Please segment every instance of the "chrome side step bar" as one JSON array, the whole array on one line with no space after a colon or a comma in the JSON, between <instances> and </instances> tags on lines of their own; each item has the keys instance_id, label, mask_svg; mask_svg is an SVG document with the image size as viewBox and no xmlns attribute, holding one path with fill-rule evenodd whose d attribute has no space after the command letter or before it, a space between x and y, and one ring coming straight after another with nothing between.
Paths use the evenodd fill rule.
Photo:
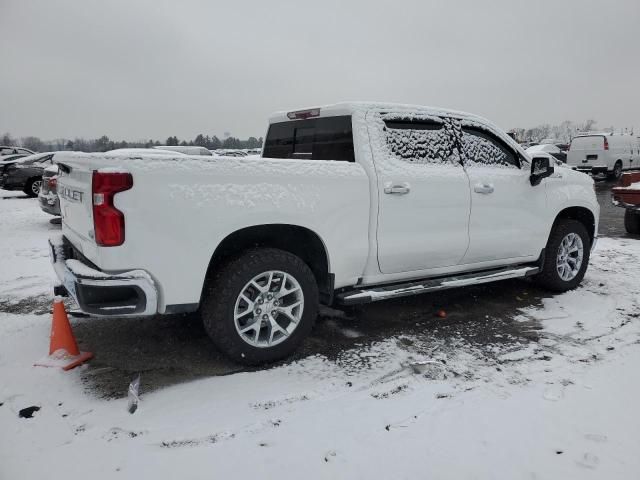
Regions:
<instances>
[{"instance_id":1,"label":"chrome side step bar","mask_svg":"<svg viewBox=\"0 0 640 480\"><path fill-rule=\"evenodd\" d=\"M351 290L336 294L336 303L344 305L351 305L407 296L452 288L481 284L508 279L525 277L537 274L540 270L538 266L519 266L517 267L496 269L485 271L417 281L400 284L388 285Z\"/></svg>"}]
</instances>

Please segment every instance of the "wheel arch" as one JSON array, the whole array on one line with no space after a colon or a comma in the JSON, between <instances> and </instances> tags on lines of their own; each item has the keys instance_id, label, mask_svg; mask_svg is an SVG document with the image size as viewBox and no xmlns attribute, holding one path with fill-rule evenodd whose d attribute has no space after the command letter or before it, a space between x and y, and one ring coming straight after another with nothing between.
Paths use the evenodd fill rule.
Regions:
<instances>
[{"instance_id":1,"label":"wheel arch","mask_svg":"<svg viewBox=\"0 0 640 480\"><path fill-rule=\"evenodd\" d=\"M307 264L313 273L318 285L321 303L329 304L333 302L334 277L330 269L330 261L326 245L318 234L308 228L290 224L261 224L242 228L227 235L218 245L212 255L207 269L206 278L210 278L212 272L218 268L228 260L251 248L260 247L268 247L281 249L299 257Z\"/></svg>"},{"instance_id":2,"label":"wheel arch","mask_svg":"<svg viewBox=\"0 0 640 480\"><path fill-rule=\"evenodd\" d=\"M554 223L554 227L561 219L570 219L578 221L584 225L589 235L592 246L595 236L596 223L594 214L589 208L578 206L571 206L573 207L568 207L560 211L556 216Z\"/></svg>"},{"instance_id":3,"label":"wheel arch","mask_svg":"<svg viewBox=\"0 0 640 480\"><path fill-rule=\"evenodd\" d=\"M42 176L34 175L29 175L26 180L25 182L25 186L30 183L30 182L39 180L42 181Z\"/></svg>"}]
</instances>

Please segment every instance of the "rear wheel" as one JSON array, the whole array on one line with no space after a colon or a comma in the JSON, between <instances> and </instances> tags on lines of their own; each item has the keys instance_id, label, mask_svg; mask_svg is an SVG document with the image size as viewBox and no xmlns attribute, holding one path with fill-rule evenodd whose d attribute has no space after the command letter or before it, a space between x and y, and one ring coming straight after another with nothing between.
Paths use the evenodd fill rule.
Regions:
<instances>
[{"instance_id":1,"label":"rear wheel","mask_svg":"<svg viewBox=\"0 0 640 480\"><path fill-rule=\"evenodd\" d=\"M614 166L614 168L612 172L608 174L609 179L618 180L619 180L622 175L623 165L622 163L619 159Z\"/></svg>"},{"instance_id":2,"label":"rear wheel","mask_svg":"<svg viewBox=\"0 0 640 480\"><path fill-rule=\"evenodd\" d=\"M624 220L625 228L628 233L637 235L640 234L640 213L626 208L625 213L625 218Z\"/></svg>"},{"instance_id":3,"label":"rear wheel","mask_svg":"<svg viewBox=\"0 0 640 480\"><path fill-rule=\"evenodd\" d=\"M200 310L200 315L207 332L216 346L226 355L237 362L252 365L275 361L292 353L312 329L318 310L318 290L315 278L309 267L298 257L285 251L271 248L257 248L246 252L217 270L206 286Z\"/></svg>"},{"instance_id":4,"label":"rear wheel","mask_svg":"<svg viewBox=\"0 0 640 480\"><path fill-rule=\"evenodd\" d=\"M33 178L28 181L24 189L24 193L31 197L38 197L42 184L42 178Z\"/></svg>"},{"instance_id":5,"label":"rear wheel","mask_svg":"<svg viewBox=\"0 0 640 480\"><path fill-rule=\"evenodd\" d=\"M545 257L542 272L535 277L535 281L541 286L552 291L563 292L577 287L585 275L589 260L591 241L586 229L583 224L575 220L567 219L557 221L552 231L545 249Z\"/></svg>"}]
</instances>

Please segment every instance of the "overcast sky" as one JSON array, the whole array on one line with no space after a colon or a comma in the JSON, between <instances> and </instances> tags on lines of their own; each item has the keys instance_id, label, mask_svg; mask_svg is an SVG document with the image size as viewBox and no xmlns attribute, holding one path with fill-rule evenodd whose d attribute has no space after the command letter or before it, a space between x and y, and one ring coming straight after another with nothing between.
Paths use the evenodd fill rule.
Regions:
<instances>
[{"instance_id":1,"label":"overcast sky","mask_svg":"<svg viewBox=\"0 0 640 480\"><path fill-rule=\"evenodd\" d=\"M45 139L107 136L116 139L164 139L170 135L191 139L198 133L223 135L225 131L241 137L264 135L268 115L273 111L350 100L388 101L447 107L483 115L506 129L571 120L597 119L599 127L640 125L640 0L575 1L348 1L191 1L82 0L72 1L0 0L0 133L9 132L14 136L35 135Z\"/></svg>"}]
</instances>

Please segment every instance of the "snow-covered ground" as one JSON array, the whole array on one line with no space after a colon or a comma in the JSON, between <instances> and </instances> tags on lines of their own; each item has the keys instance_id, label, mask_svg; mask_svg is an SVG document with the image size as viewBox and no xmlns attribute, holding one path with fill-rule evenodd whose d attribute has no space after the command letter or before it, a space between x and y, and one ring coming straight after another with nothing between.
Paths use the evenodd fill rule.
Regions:
<instances>
[{"instance_id":1,"label":"snow-covered ground","mask_svg":"<svg viewBox=\"0 0 640 480\"><path fill-rule=\"evenodd\" d=\"M638 414L640 351L640 243L630 239L601 238L583 285L575 291L543 299L541 306L521 308L514 319L524 330L531 329L533 341L477 346L454 334L435 343L407 333L343 352L334 359L315 356L262 371L238 373L185 383L142 395L139 409L132 415L127 412L127 399L104 400L85 388L81 375L91 375L91 365L69 372L31 366L47 352L50 316L27 312L19 303L48 304L51 276L46 244L46 235L54 229L35 201L0 192L0 479L51 479L87 476L94 479L133 478L173 479L252 478L339 478L620 479L637 478L640 471L640 418ZM31 406L41 407L30 419L19 418L19 410ZM499 283L493 293L500 295Z\"/></svg>"},{"instance_id":2,"label":"snow-covered ground","mask_svg":"<svg viewBox=\"0 0 640 480\"><path fill-rule=\"evenodd\" d=\"M49 232L56 231L61 227L48 223L52 216L41 211L37 203L37 199L28 198L21 192L11 192L0 190L0 304L5 301L18 302L26 298L45 294L51 291L51 281L52 277L46 241Z\"/></svg>"}]
</instances>

